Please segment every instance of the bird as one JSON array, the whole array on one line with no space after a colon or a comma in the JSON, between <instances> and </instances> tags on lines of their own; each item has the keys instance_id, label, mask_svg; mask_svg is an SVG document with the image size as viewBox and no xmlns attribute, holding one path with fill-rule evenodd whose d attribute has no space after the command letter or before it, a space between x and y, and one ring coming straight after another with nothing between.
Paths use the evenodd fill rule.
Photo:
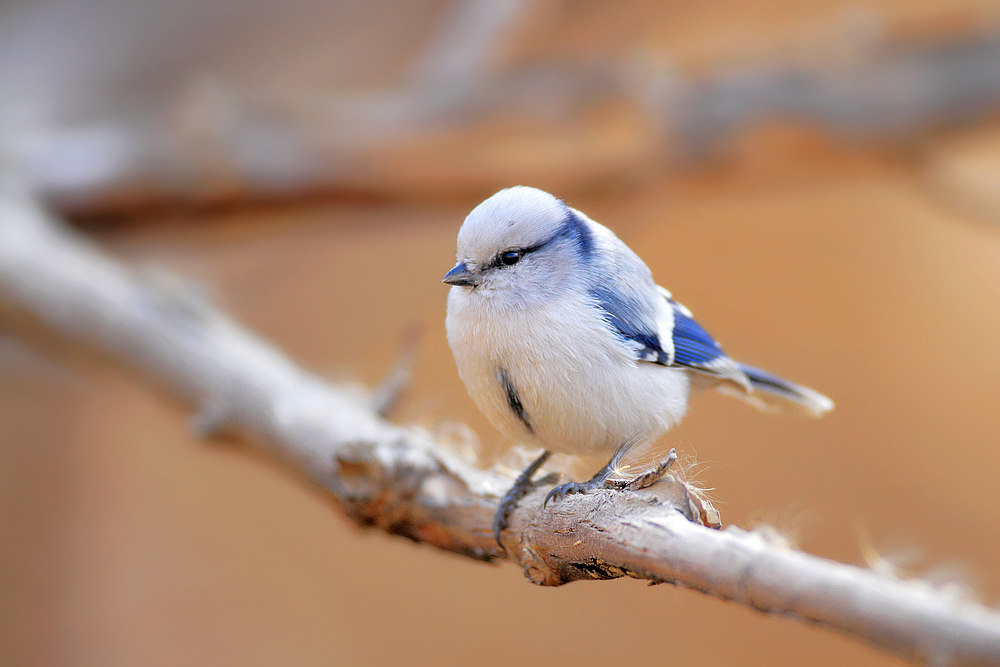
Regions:
<instances>
[{"instance_id":1,"label":"bird","mask_svg":"<svg viewBox=\"0 0 1000 667\"><path fill-rule=\"evenodd\" d=\"M533 476L554 452L578 455L614 454L608 464L588 482L571 482L552 488L543 503L607 487L616 459L636 443L654 441L684 418L691 395L713 388L765 409L791 408L808 416L821 416L835 406L825 395L729 357L719 344L669 291L657 285L645 262L608 228L543 190L523 185L502 189L475 207L463 221L457 236L456 264L441 280L450 287L447 299L446 334L461 378L471 398L495 428L511 440L543 450L502 498L492 524L498 545L518 502L534 487Z\"/></svg>"}]
</instances>

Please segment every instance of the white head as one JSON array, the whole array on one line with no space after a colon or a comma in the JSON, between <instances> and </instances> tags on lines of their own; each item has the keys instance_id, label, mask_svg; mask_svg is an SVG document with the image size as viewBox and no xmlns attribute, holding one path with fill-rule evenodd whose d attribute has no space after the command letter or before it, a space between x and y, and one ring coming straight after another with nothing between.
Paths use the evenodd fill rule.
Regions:
<instances>
[{"instance_id":1,"label":"white head","mask_svg":"<svg viewBox=\"0 0 1000 667\"><path fill-rule=\"evenodd\" d=\"M576 285L594 250L594 239L586 218L552 195L534 188L518 186L500 191L477 206L466 218L458 234L457 265L444 276L443 282L486 298L511 298L513 303L528 303L546 299Z\"/></svg>"}]
</instances>

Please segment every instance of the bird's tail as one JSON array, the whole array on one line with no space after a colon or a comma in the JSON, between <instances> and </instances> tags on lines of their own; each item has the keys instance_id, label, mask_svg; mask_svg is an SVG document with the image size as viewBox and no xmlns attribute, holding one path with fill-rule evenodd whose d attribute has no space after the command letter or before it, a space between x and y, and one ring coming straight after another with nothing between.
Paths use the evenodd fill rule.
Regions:
<instances>
[{"instance_id":1,"label":"bird's tail","mask_svg":"<svg viewBox=\"0 0 1000 667\"><path fill-rule=\"evenodd\" d=\"M791 408L814 417L820 417L834 407L833 401L820 393L761 370L744 364L736 364L749 380L753 391L748 393L727 384L718 386L720 391L737 397L761 409L771 411Z\"/></svg>"}]
</instances>

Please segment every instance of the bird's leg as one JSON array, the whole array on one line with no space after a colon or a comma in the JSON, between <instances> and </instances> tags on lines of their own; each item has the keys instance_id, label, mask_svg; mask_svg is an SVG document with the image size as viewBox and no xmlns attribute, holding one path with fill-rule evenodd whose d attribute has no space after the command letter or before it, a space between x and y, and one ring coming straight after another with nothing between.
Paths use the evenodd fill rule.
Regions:
<instances>
[{"instance_id":1,"label":"bird's leg","mask_svg":"<svg viewBox=\"0 0 1000 667\"><path fill-rule=\"evenodd\" d=\"M584 493L603 488L612 488L622 490L638 490L651 486L661 479L677 459L676 450L672 448L665 459L655 468L631 479L626 480L610 479L611 475L619 468L620 461L626 452L631 448L633 444L629 443L620 448L612 458L596 475L585 483L571 482L553 488L547 495L543 503L543 508L551 500L561 500L567 495Z\"/></svg>"},{"instance_id":2,"label":"bird's leg","mask_svg":"<svg viewBox=\"0 0 1000 667\"><path fill-rule=\"evenodd\" d=\"M513 485L506 493L502 499L494 516L493 529L496 542L502 549L501 532L507 528L510 515L520 500L535 487L536 483L531 480L538 470L551 456L551 451L545 450L518 476ZM542 479L547 480L548 476Z\"/></svg>"}]
</instances>

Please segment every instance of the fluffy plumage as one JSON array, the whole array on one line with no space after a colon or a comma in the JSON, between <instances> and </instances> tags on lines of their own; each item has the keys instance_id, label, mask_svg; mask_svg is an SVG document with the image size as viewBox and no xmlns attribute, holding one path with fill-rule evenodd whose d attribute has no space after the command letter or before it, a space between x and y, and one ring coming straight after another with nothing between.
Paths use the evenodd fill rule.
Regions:
<instances>
[{"instance_id":1,"label":"fluffy plumage","mask_svg":"<svg viewBox=\"0 0 1000 667\"><path fill-rule=\"evenodd\" d=\"M500 191L473 209L458 233L457 264L443 279L452 286L448 299L447 334L458 368L472 399L498 429L515 440L566 453L611 453L624 443L657 438L684 416L692 389L713 386L763 407L792 406L817 417L832 408L832 402L821 394L732 360L684 306L656 284L645 263L609 230L546 192L528 187L514 187Z\"/></svg>"}]
</instances>

